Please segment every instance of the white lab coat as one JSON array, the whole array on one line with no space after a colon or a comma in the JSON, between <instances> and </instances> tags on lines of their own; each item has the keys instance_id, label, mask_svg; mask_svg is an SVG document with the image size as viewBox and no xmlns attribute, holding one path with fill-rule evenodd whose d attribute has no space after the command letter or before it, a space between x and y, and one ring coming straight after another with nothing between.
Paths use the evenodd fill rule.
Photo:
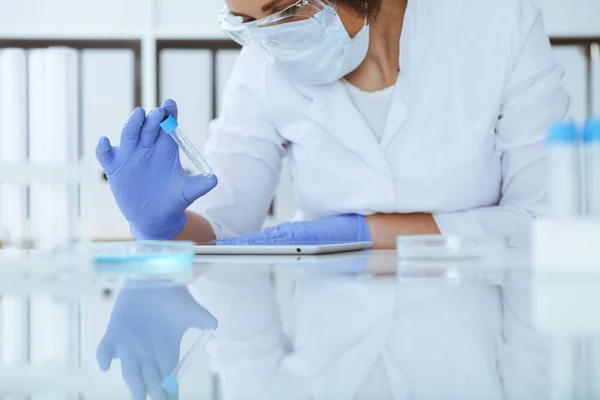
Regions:
<instances>
[{"instance_id":1,"label":"white lab coat","mask_svg":"<svg viewBox=\"0 0 600 400\"><path fill-rule=\"evenodd\" d=\"M548 125L567 116L571 101L561 85L563 69L555 63L539 10L528 0L409 0L400 47L401 68L382 140L378 142L369 126L353 104L342 82L319 86L294 83L275 66L264 51L254 45L244 48L226 88L221 117L212 123L206 152L220 180L217 188L197 202L193 209L206 217L220 238L260 229L277 186L283 157L288 155L297 199L303 219L316 219L344 213L432 213L441 233L476 236L487 234L508 236L515 245L525 245L531 220L544 212L545 192L545 163L544 140Z\"/></svg>"}]
</instances>

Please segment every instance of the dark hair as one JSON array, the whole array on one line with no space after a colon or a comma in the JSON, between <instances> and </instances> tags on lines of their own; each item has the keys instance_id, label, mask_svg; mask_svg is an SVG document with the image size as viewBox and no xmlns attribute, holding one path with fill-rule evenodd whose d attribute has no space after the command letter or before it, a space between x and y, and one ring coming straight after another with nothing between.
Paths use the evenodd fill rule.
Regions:
<instances>
[{"instance_id":1,"label":"dark hair","mask_svg":"<svg viewBox=\"0 0 600 400\"><path fill-rule=\"evenodd\" d=\"M370 18L373 18L377 16L382 0L337 0L338 4L345 6L354 11L358 14L362 16L366 16Z\"/></svg>"}]
</instances>

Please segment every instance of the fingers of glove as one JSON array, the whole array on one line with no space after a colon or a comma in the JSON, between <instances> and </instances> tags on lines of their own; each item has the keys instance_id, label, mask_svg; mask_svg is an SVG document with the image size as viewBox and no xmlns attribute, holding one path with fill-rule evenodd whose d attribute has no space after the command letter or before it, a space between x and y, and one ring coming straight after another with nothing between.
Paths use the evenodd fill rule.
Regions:
<instances>
[{"instance_id":1,"label":"fingers of glove","mask_svg":"<svg viewBox=\"0 0 600 400\"><path fill-rule=\"evenodd\" d=\"M108 175L112 169L115 157L115 152L111 144L109 139L106 137L101 137L96 147L95 151L96 157L101 166Z\"/></svg>"},{"instance_id":2,"label":"fingers of glove","mask_svg":"<svg viewBox=\"0 0 600 400\"><path fill-rule=\"evenodd\" d=\"M135 400L146 400L146 388L143 381L139 363L131 350L123 350L121 356L120 354L122 376L130 391L130 392Z\"/></svg>"},{"instance_id":3,"label":"fingers of glove","mask_svg":"<svg viewBox=\"0 0 600 400\"><path fill-rule=\"evenodd\" d=\"M97 348L96 355L96 359L100 369L105 372L109 370L113 359L115 355L114 352L114 344L112 340L112 336L108 331L102 339L100 343Z\"/></svg>"},{"instance_id":4,"label":"fingers of glove","mask_svg":"<svg viewBox=\"0 0 600 400\"><path fill-rule=\"evenodd\" d=\"M142 377L144 381L146 389L149 395L151 400L168 400L167 394L161 386L162 378L157 367L153 363L149 362L144 362L141 366L141 371Z\"/></svg>"},{"instance_id":5,"label":"fingers of glove","mask_svg":"<svg viewBox=\"0 0 600 400\"><path fill-rule=\"evenodd\" d=\"M144 109L139 107L133 111L124 125L121 132L119 149L117 156L120 160L124 160L128 159L138 146L142 127L146 119L146 115Z\"/></svg>"},{"instance_id":6,"label":"fingers of glove","mask_svg":"<svg viewBox=\"0 0 600 400\"><path fill-rule=\"evenodd\" d=\"M212 175L208 177L200 174L196 175L186 176L182 191L183 196L186 201L190 205L199 198L203 196L212 190L218 184L218 180L216 176Z\"/></svg>"},{"instance_id":7,"label":"fingers of glove","mask_svg":"<svg viewBox=\"0 0 600 400\"><path fill-rule=\"evenodd\" d=\"M160 123L164 120L167 115L166 111L162 108L156 108L151 110L146 119L141 130L140 138L140 142L142 147L147 148L154 144L161 130Z\"/></svg>"},{"instance_id":8,"label":"fingers of glove","mask_svg":"<svg viewBox=\"0 0 600 400\"><path fill-rule=\"evenodd\" d=\"M175 101L171 99L166 99L161 107L165 110L166 114L173 116L177 121L178 117L178 107Z\"/></svg>"}]
</instances>

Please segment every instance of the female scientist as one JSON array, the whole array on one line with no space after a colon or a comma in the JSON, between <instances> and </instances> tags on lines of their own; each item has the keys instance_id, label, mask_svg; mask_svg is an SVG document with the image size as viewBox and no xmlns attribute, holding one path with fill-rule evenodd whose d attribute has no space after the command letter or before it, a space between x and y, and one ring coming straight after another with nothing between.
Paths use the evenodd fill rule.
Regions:
<instances>
[{"instance_id":1,"label":"female scientist","mask_svg":"<svg viewBox=\"0 0 600 400\"><path fill-rule=\"evenodd\" d=\"M540 13L530 0L226 0L227 5L220 17L221 28L244 47L226 89L221 117L212 123L206 150L207 158L218 177L188 176L180 164L177 145L158 126L168 113L177 116L177 105L170 100L148 114L138 107L123 127L120 146L113 148L107 138L101 138L96 151L119 206L137 239L182 239L200 242L230 238L224 242L281 241L373 241L373 248L393 248L396 235L411 234L498 235L508 237L514 246L526 245L530 223L545 210L545 166L544 137L549 123L566 118L571 101L561 85L562 69L556 65ZM299 209L298 221L250 234L260 229L279 181L282 158L288 155Z\"/></svg>"}]
</instances>

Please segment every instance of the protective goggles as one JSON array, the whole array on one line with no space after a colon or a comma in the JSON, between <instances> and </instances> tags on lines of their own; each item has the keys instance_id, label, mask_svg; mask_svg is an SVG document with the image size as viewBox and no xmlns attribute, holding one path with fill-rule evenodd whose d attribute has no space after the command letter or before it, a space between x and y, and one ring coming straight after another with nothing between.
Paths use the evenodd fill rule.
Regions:
<instances>
[{"instance_id":1,"label":"protective goggles","mask_svg":"<svg viewBox=\"0 0 600 400\"><path fill-rule=\"evenodd\" d=\"M218 18L222 30L238 43L243 46L253 43L260 43L267 48L274 47L293 49L305 47L320 42L324 39L327 26L331 24L337 12L335 0L297 0L282 10L261 19L245 22L243 18L232 14L226 5Z\"/></svg>"}]
</instances>

